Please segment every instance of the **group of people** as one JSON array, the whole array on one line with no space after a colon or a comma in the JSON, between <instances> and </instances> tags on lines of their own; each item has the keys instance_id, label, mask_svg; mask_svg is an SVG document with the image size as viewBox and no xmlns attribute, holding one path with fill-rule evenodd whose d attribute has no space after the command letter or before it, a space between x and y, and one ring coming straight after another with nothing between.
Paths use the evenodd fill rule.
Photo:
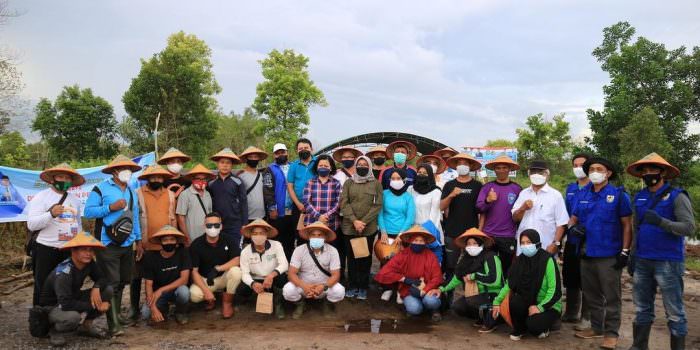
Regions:
<instances>
[{"instance_id":1,"label":"group of people","mask_svg":"<svg viewBox=\"0 0 700 350\"><path fill-rule=\"evenodd\" d=\"M527 168L530 185L524 189L508 177L521 166L504 154L484 164L495 173L496 180L483 184L471 175L483 165L472 156L447 148L418 157L415 167L408 164L418 156L415 144L401 140L363 152L353 147L340 147L329 154L313 155L313 145L307 138L296 141L297 160L290 161L286 144L275 144L268 167L260 166L271 154L251 146L238 155L227 148L210 157L217 167L215 173L199 163L185 173L182 166L192 158L176 149L170 149L134 181L131 175L142 167L120 154L101 171L112 176L94 186L82 211L80 201L67 190L84 183L84 178L65 163L41 172L41 179L50 185L29 202L28 227L31 233L35 287L32 314L45 313L52 344L65 344L64 332L77 330L86 335L104 336L90 321L106 313L110 336L121 335L124 327L141 318L160 323L172 315L180 325L188 322L188 305L200 303L209 311L220 301L222 318L234 317L233 296L240 304L254 298L263 311L284 319L286 302L294 304L292 318L301 319L309 300L319 299L324 315L333 316L335 305L345 299L367 300L374 252L381 266L373 278L381 290L381 300L401 304L410 318L427 312L436 323L447 309L474 320L481 333L491 332L505 322L512 328L510 339L517 341L527 334L544 339L561 322L576 322L576 338L602 338L601 348L615 349L620 329L622 268L627 267L634 278L634 349L647 349L657 287L661 290L671 335L671 349L683 349L687 328L683 299L684 238L695 231L693 212L687 193L667 182L680 174L678 169L654 153L626 167L629 174L643 179L646 187L632 199L624 190L609 183L618 174L610 161L580 153L571 159L576 179L563 194L548 185L551 170L545 161L532 161ZM124 286L130 285L130 310L127 316L120 314ZM83 231L80 213L96 222L92 234ZM87 276L95 283L91 290L80 290ZM562 273L555 257L563 253ZM566 306L562 306L563 287L566 292Z\"/></svg>"}]
</instances>

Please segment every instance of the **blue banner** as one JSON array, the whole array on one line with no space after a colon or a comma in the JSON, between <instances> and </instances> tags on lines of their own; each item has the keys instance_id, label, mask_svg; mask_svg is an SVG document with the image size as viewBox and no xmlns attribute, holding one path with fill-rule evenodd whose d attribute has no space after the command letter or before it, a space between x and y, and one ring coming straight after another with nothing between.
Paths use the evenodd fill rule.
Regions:
<instances>
[{"instance_id":1,"label":"blue banner","mask_svg":"<svg viewBox=\"0 0 700 350\"><path fill-rule=\"evenodd\" d=\"M25 209L35 194L47 188L49 185L39 178L41 171L27 170L0 166L0 223L5 222L26 221ZM77 197L81 200L83 209L88 196L94 185L111 176L100 171L107 165L76 170L84 177L86 181L83 185L70 188L69 192ZM134 158L132 160L144 168L145 166L155 164L155 153L151 152ZM141 174L141 170L132 176L130 187L137 188L139 184L137 177Z\"/></svg>"}]
</instances>

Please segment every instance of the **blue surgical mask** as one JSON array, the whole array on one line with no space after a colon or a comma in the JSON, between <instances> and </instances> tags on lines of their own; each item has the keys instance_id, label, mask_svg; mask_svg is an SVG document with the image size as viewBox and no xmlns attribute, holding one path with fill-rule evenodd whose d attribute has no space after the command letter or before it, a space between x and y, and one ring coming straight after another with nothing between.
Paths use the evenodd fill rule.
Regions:
<instances>
[{"instance_id":1,"label":"blue surgical mask","mask_svg":"<svg viewBox=\"0 0 700 350\"><path fill-rule=\"evenodd\" d=\"M530 257L534 256L537 252L538 249L536 245L534 244L528 244L526 245L521 245L521 250L524 255L528 257Z\"/></svg>"},{"instance_id":2,"label":"blue surgical mask","mask_svg":"<svg viewBox=\"0 0 700 350\"><path fill-rule=\"evenodd\" d=\"M310 246L314 249L318 249L322 248L325 242L324 238L310 238L309 240Z\"/></svg>"},{"instance_id":3,"label":"blue surgical mask","mask_svg":"<svg viewBox=\"0 0 700 350\"><path fill-rule=\"evenodd\" d=\"M407 155L402 153L394 153L393 158L394 162L397 164L405 164L407 159Z\"/></svg>"},{"instance_id":4,"label":"blue surgical mask","mask_svg":"<svg viewBox=\"0 0 700 350\"><path fill-rule=\"evenodd\" d=\"M317 172L320 177L325 177L329 176L331 170L328 168L317 168Z\"/></svg>"},{"instance_id":5,"label":"blue surgical mask","mask_svg":"<svg viewBox=\"0 0 700 350\"><path fill-rule=\"evenodd\" d=\"M423 244L417 244L412 243L410 246L411 250L415 253L420 253L424 250L426 246Z\"/></svg>"}]
</instances>

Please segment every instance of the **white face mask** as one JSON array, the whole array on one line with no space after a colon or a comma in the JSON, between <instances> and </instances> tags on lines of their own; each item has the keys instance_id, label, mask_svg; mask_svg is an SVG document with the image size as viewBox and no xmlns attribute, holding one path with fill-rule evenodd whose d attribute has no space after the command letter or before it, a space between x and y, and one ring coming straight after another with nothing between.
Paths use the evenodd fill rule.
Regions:
<instances>
[{"instance_id":1,"label":"white face mask","mask_svg":"<svg viewBox=\"0 0 700 350\"><path fill-rule=\"evenodd\" d=\"M431 167L433 171L433 174L437 174L438 168L436 165L432 164L431 163Z\"/></svg>"},{"instance_id":2,"label":"white face mask","mask_svg":"<svg viewBox=\"0 0 700 350\"><path fill-rule=\"evenodd\" d=\"M606 175L602 173L596 172L590 172L589 174L589 178L593 184L600 184L604 182L606 179Z\"/></svg>"},{"instance_id":3,"label":"white face mask","mask_svg":"<svg viewBox=\"0 0 700 350\"><path fill-rule=\"evenodd\" d=\"M255 245L260 246L264 245L267 239L267 236L265 235L253 235L252 234L251 239L254 244Z\"/></svg>"},{"instance_id":4,"label":"white face mask","mask_svg":"<svg viewBox=\"0 0 700 350\"><path fill-rule=\"evenodd\" d=\"M467 165L457 165L456 170L459 176L464 176L468 175L470 171L470 167Z\"/></svg>"},{"instance_id":5,"label":"white face mask","mask_svg":"<svg viewBox=\"0 0 700 350\"><path fill-rule=\"evenodd\" d=\"M573 173L577 179L581 179L586 177L586 175L582 167L577 167L573 168Z\"/></svg>"},{"instance_id":6,"label":"white face mask","mask_svg":"<svg viewBox=\"0 0 700 350\"><path fill-rule=\"evenodd\" d=\"M403 188L404 186L405 185L403 180L391 180L390 183L390 187L396 190L399 190Z\"/></svg>"},{"instance_id":7,"label":"white face mask","mask_svg":"<svg viewBox=\"0 0 700 350\"><path fill-rule=\"evenodd\" d=\"M206 235L213 238L219 236L219 235L221 228L215 228L211 227L213 228L206 228L205 231Z\"/></svg>"},{"instance_id":8,"label":"white face mask","mask_svg":"<svg viewBox=\"0 0 700 350\"><path fill-rule=\"evenodd\" d=\"M175 174L179 174L183 167L182 164L178 163L171 163L167 165L167 169L172 173Z\"/></svg>"},{"instance_id":9,"label":"white face mask","mask_svg":"<svg viewBox=\"0 0 700 350\"><path fill-rule=\"evenodd\" d=\"M132 171L130 170L123 170L118 173L118 178L121 182L126 183L128 183L131 178L132 174Z\"/></svg>"},{"instance_id":10,"label":"white face mask","mask_svg":"<svg viewBox=\"0 0 700 350\"><path fill-rule=\"evenodd\" d=\"M481 246L467 246L465 249L466 252L471 256L477 256L483 251L483 247Z\"/></svg>"},{"instance_id":11,"label":"white face mask","mask_svg":"<svg viewBox=\"0 0 700 350\"><path fill-rule=\"evenodd\" d=\"M539 174L531 174L529 177L530 181L533 185L538 186L542 185L546 183L546 176Z\"/></svg>"}]
</instances>

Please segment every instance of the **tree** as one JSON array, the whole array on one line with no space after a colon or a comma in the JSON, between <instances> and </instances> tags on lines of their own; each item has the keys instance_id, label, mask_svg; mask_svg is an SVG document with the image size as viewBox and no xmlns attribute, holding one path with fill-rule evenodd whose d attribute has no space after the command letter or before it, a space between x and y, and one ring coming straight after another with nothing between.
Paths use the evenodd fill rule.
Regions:
<instances>
[{"instance_id":1,"label":"tree","mask_svg":"<svg viewBox=\"0 0 700 350\"><path fill-rule=\"evenodd\" d=\"M635 114L628 125L621 129L619 137L620 141L621 161L624 166L640 159L650 153L655 152L659 154L666 159L670 158L673 152L673 147L667 139L665 134L659 123L659 119L656 113L652 109L647 107Z\"/></svg>"},{"instance_id":2,"label":"tree","mask_svg":"<svg viewBox=\"0 0 700 350\"><path fill-rule=\"evenodd\" d=\"M635 30L628 22L620 22L603 30L603 43L591 52L601 64L601 68L610 75L611 82L603 88L605 99L603 111L588 110L587 115L593 135L586 140L602 155L616 162L620 162L624 156L621 147L621 130L630 124L634 117L647 107L652 109L667 140L675 150L669 155L668 160L678 166L683 174L688 169L691 161L700 154L700 135L688 134L688 123L700 120L700 48L694 46L692 54L687 54L685 46L670 51L662 44L653 42L643 37L639 37L633 42Z\"/></svg>"},{"instance_id":3,"label":"tree","mask_svg":"<svg viewBox=\"0 0 700 350\"><path fill-rule=\"evenodd\" d=\"M14 131L0 135L0 164L7 166L22 168L28 167L30 158L26 148L25 140L21 134L17 131Z\"/></svg>"},{"instance_id":4,"label":"tree","mask_svg":"<svg viewBox=\"0 0 700 350\"><path fill-rule=\"evenodd\" d=\"M117 124L112 107L104 98L93 95L92 89L82 89L77 85L64 87L54 103L45 98L41 99L35 108L36 116L32 124L32 130L40 133L42 137L48 144L52 153L60 155L60 158L68 160L83 159L111 158L117 151L117 145L115 141Z\"/></svg>"},{"instance_id":5,"label":"tree","mask_svg":"<svg viewBox=\"0 0 700 350\"><path fill-rule=\"evenodd\" d=\"M292 50L287 49L282 52L275 50L271 51L266 59L260 61L262 68L262 74L265 80L257 85L256 91L257 95L252 107L259 114L265 117L264 135L267 147L279 142L289 145L293 143L307 132L310 121L308 109L313 105L328 106L323 93L309 77L308 66L309 59L301 54L297 54Z\"/></svg>"},{"instance_id":6,"label":"tree","mask_svg":"<svg viewBox=\"0 0 700 350\"><path fill-rule=\"evenodd\" d=\"M264 149L264 120L257 115L251 108L246 108L243 114L239 115L232 112L228 115L217 113L217 122L218 128L212 144L211 154L215 153L225 147L229 147L237 152L241 152L248 146L253 145Z\"/></svg>"},{"instance_id":7,"label":"tree","mask_svg":"<svg viewBox=\"0 0 700 350\"><path fill-rule=\"evenodd\" d=\"M218 106L214 96L222 91L212 72L211 51L204 41L181 31L168 37L166 48L147 60L141 59L141 69L122 98L128 116L125 125L120 128L121 136L130 143L135 151L144 152L153 150L153 133L156 118L160 112L158 136L159 149L177 147L200 161L208 155L210 141L216 130L216 118L214 112Z\"/></svg>"},{"instance_id":8,"label":"tree","mask_svg":"<svg viewBox=\"0 0 700 350\"><path fill-rule=\"evenodd\" d=\"M515 148L516 146L516 142L514 141L509 140L505 139L497 139L493 140L487 140L485 147L500 147Z\"/></svg>"},{"instance_id":9,"label":"tree","mask_svg":"<svg viewBox=\"0 0 700 350\"><path fill-rule=\"evenodd\" d=\"M10 119L15 113L16 104L17 100L17 96L24 86L21 79L21 74L16 66L16 56L4 47L0 47L0 136L8 132L7 127L9 125ZM10 18L18 16L19 13L10 9L6 0L0 0L0 25L6 24Z\"/></svg>"},{"instance_id":10,"label":"tree","mask_svg":"<svg viewBox=\"0 0 700 350\"><path fill-rule=\"evenodd\" d=\"M569 122L565 121L565 114L555 115L550 122L546 120L541 113L528 117L526 123L527 128L519 128L515 130L518 136L516 143L518 150L518 159L522 162L527 163L532 160L537 159L545 160L554 166L561 167L569 161L565 158L570 154L573 146L571 138L569 134Z\"/></svg>"}]
</instances>

